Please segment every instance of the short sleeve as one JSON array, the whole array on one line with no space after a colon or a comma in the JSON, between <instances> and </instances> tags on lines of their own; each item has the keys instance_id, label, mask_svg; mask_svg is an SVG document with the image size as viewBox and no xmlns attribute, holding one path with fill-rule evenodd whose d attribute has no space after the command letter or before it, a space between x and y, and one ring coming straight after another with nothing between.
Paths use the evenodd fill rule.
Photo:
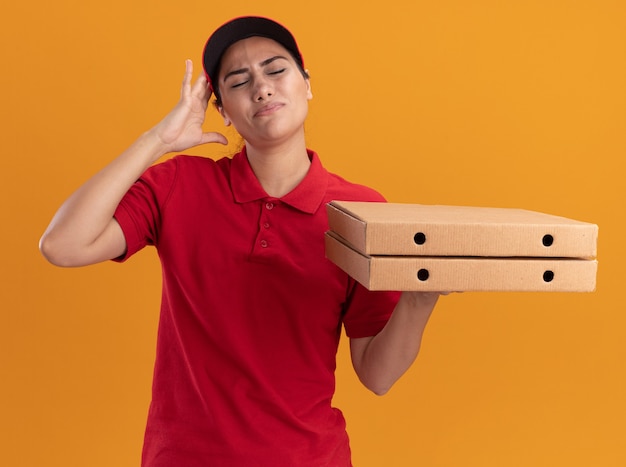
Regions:
<instances>
[{"instance_id":1,"label":"short sleeve","mask_svg":"<svg viewBox=\"0 0 626 467\"><path fill-rule=\"evenodd\" d=\"M158 241L161 219L161 214L177 177L177 157L164 162L150 167L129 190L122 199L117 208L114 215L124 234L127 246L126 254L114 261L123 262L147 245L156 245Z\"/></svg>"},{"instance_id":2,"label":"short sleeve","mask_svg":"<svg viewBox=\"0 0 626 467\"><path fill-rule=\"evenodd\" d=\"M400 292L380 291L370 291L357 282L352 280L353 286L347 302L343 321L347 336L351 338L357 338L374 336L380 332L384 327L389 319L400 297Z\"/></svg>"}]
</instances>

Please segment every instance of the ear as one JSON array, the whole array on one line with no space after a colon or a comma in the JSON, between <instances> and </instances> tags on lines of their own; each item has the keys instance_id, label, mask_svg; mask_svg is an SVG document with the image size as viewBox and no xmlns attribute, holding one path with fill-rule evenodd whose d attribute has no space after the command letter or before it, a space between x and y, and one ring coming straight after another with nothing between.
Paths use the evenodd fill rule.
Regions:
<instances>
[{"instance_id":1,"label":"ear","mask_svg":"<svg viewBox=\"0 0 626 467\"><path fill-rule=\"evenodd\" d=\"M231 125L231 121L229 117L226 114L222 106L219 106L218 109L219 112L222 116L223 117L225 126L229 126Z\"/></svg>"},{"instance_id":2,"label":"ear","mask_svg":"<svg viewBox=\"0 0 626 467\"><path fill-rule=\"evenodd\" d=\"M306 78L305 79L306 86L307 92L307 99L310 100L313 98L312 90L311 88L310 77ZM304 71L308 74L306 75L310 76L309 71L308 69Z\"/></svg>"}]
</instances>

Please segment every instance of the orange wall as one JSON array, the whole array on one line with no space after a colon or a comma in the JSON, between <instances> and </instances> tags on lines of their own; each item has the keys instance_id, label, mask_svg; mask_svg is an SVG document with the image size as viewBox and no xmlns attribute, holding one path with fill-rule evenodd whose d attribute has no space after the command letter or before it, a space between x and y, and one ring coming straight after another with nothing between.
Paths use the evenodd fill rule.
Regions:
<instances>
[{"instance_id":1,"label":"orange wall","mask_svg":"<svg viewBox=\"0 0 626 467\"><path fill-rule=\"evenodd\" d=\"M138 466L149 395L160 283L155 252L147 249L125 265L104 264L85 269L61 270L47 264L37 251L37 241L57 206L71 191L161 117L176 101L186 58L199 59L206 34L230 17L249 13L269 15L289 25L300 40L315 92L307 128L309 145L319 151L328 169L381 190L390 201L526 208L597 223L600 227L598 290L590 294L529 294L467 293L443 298L431 321L419 361L386 397L376 398L360 386L349 367L345 344L339 355L337 404L344 409L350 427L356 467L405 466L626 466L625 432L626 404L624 273L625 195L623 161L626 151L626 4L621 0L434 1L359 2L355 0L310 2L274 1L265 9L257 1L176 3L152 0L94 2L33 0L6 5L0 18L3 174L0 192L2 259L0 263L0 466ZM206 146L193 152L218 157L224 150ZM222 128L222 122L212 112L207 126Z\"/></svg>"}]
</instances>

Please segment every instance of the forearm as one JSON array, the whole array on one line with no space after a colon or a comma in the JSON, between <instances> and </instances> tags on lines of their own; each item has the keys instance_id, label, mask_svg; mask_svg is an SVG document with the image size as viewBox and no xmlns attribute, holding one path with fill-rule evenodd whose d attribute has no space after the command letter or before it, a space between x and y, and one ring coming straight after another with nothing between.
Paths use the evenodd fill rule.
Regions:
<instances>
[{"instance_id":1,"label":"forearm","mask_svg":"<svg viewBox=\"0 0 626 467\"><path fill-rule=\"evenodd\" d=\"M404 292L387 324L380 333L363 343L362 349L358 349L359 345L353 346L353 363L358 376L365 386L377 394L385 394L392 386L406 371L414 361L418 354L426 325L439 297L439 293L422 293Z\"/></svg>"},{"instance_id":2,"label":"forearm","mask_svg":"<svg viewBox=\"0 0 626 467\"><path fill-rule=\"evenodd\" d=\"M129 148L116 159L89 180L62 205L40 241L40 248L45 257L54 264L65 266L78 266L106 260L120 255L124 252L125 240L118 224L113 219L114 213L123 196L144 171L166 153L182 151L191 147L212 142L227 144L226 138L218 133L204 133L202 127L211 92L203 73L192 86L193 64L187 59L180 100L171 112L152 129L144 134Z\"/></svg>"},{"instance_id":3,"label":"forearm","mask_svg":"<svg viewBox=\"0 0 626 467\"><path fill-rule=\"evenodd\" d=\"M90 249L96 249L98 240L106 231L112 220L115 211L121 199L141 174L161 156L167 152L163 144L153 130L144 134L125 151L86 182L64 202L55 215L40 241L41 251L49 261L62 266L72 266L90 262L94 256Z\"/></svg>"}]
</instances>

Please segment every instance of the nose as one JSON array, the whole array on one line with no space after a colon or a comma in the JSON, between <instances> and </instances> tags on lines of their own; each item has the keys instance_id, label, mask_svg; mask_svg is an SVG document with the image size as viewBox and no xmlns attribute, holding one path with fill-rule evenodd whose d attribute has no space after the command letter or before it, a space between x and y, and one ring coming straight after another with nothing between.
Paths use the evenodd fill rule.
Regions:
<instances>
[{"instance_id":1,"label":"nose","mask_svg":"<svg viewBox=\"0 0 626 467\"><path fill-rule=\"evenodd\" d=\"M264 76L260 76L255 79L254 97L253 95L254 101L260 102L272 96L273 94L273 88L270 82Z\"/></svg>"}]
</instances>

